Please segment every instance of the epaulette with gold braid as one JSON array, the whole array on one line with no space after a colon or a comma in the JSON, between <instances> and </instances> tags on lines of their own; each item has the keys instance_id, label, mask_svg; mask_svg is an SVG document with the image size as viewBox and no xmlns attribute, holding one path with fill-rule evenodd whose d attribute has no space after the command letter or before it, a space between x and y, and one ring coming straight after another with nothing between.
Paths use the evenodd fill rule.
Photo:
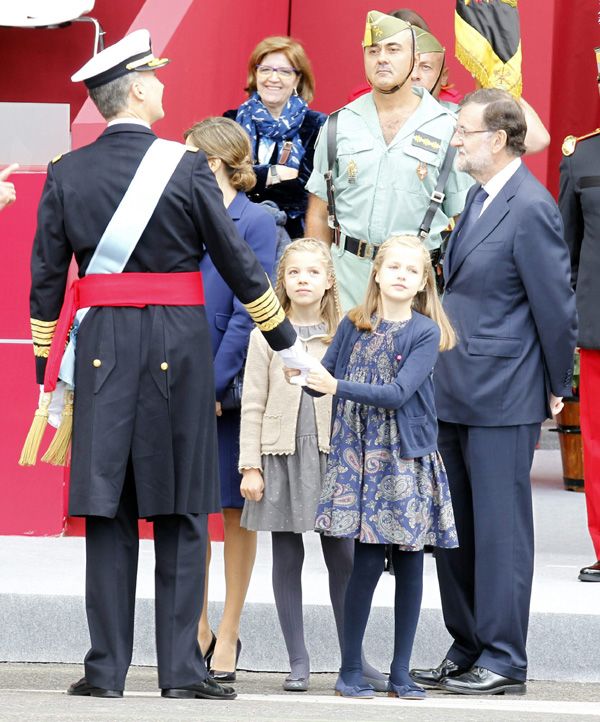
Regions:
<instances>
[{"instance_id":1,"label":"epaulette with gold braid","mask_svg":"<svg viewBox=\"0 0 600 722\"><path fill-rule=\"evenodd\" d=\"M562 147L562 152L564 156L569 156L573 154L576 148L577 143L581 141L597 135L600 133L600 128L598 128L593 131L587 134L578 137L571 135L566 136L563 142Z\"/></svg>"}]
</instances>

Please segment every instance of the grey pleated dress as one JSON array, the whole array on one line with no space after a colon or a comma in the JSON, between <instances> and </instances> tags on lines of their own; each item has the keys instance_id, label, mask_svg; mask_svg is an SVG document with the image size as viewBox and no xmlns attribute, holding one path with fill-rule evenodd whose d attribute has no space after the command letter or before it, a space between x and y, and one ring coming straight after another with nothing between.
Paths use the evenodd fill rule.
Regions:
<instances>
[{"instance_id":1,"label":"grey pleated dress","mask_svg":"<svg viewBox=\"0 0 600 722\"><path fill-rule=\"evenodd\" d=\"M286 531L300 533L314 529L316 511L320 496L327 465L327 454L319 451L313 398L302 392L296 428L296 453L281 455L263 455L262 459L265 488L263 498L258 502L245 500L241 521L241 526L253 531ZM302 340L327 335L324 324L316 325L294 327Z\"/></svg>"}]
</instances>

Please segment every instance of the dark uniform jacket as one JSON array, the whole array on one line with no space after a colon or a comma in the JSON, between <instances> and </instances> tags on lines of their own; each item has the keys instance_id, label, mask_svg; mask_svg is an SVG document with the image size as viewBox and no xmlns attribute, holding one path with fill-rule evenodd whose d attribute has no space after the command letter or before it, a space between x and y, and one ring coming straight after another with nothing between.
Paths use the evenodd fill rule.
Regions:
<instances>
[{"instance_id":1,"label":"dark uniform jacket","mask_svg":"<svg viewBox=\"0 0 600 722\"><path fill-rule=\"evenodd\" d=\"M572 274L572 281L576 291L576 298L579 321L578 343L581 347L589 349L600 349L600 131L594 136L579 140L572 155L563 157L560 168L560 181L559 204L565 228L565 238L571 254Z\"/></svg>"},{"instance_id":2,"label":"dark uniform jacket","mask_svg":"<svg viewBox=\"0 0 600 722\"><path fill-rule=\"evenodd\" d=\"M69 512L74 515L115 516L128 463L133 466L140 517L177 513L205 513L220 509L218 483L212 352L206 314L203 306L149 306L142 308L93 307L85 317L78 332L75 373L75 403ZM32 256L31 314L38 382L42 383L49 338L61 307L70 260L73 252L83 276L100 239L156 134L141 125L118 124L108 128L95 142L50 163L38 213L38 224ZM172 273L196 271L207 250L219 272L258 321L266 337L276 350L290 346L296 337L274 297L265 273L246 243L239 238L203 153L186 152L178 165L123 272Z\"/></svg>"}]
</instances>

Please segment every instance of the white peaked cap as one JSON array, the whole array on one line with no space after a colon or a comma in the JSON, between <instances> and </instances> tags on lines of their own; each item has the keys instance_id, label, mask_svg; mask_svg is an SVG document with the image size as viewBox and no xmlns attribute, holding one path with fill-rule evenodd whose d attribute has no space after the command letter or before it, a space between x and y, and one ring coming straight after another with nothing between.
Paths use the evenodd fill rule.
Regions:
<instances>
[{"instance_id":1,"label":"white peaked cap","mask_svg":"<svg viewBox=\"0 0 600 722\"><path fill-rule=\"evenodd\" d=\"M152 52L150 34L147 29L140 29L129 34L116 43L106 48L93 57L70 78L74 82L83 81L89 89L93 89L132 72L152 70L162 67L168 63L169 59L155 57Z\"/></svg>"}]
</instances>

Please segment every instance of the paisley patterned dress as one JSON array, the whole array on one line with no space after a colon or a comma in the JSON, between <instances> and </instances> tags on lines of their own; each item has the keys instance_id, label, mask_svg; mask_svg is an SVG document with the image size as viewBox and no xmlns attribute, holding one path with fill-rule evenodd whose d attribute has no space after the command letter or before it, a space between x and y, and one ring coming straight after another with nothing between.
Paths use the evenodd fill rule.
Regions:
<instances>
[{"instance_id":1,"label":"paisley patterned dress","mask_svg":"<svg viewBox=\"0 0 600 722\"><path fill-rule=\"evenodd\" d=\"M426 456L410 459L400 458L400 434L394 410L364 405L349 400L337 399L326 477L317 511L315 529L329 536L354 538L364 543L394 544L406 551L420 550L425 545L447 548L458 547L458 541L447 477L441 457L437 451ZM352 351L346 374L346 380L362 383L383 384L392 382L398 373L393 336L401 331L406 322L391 322L381 320L376 332L361 333Z\"/></svg>"}]
</instances>

